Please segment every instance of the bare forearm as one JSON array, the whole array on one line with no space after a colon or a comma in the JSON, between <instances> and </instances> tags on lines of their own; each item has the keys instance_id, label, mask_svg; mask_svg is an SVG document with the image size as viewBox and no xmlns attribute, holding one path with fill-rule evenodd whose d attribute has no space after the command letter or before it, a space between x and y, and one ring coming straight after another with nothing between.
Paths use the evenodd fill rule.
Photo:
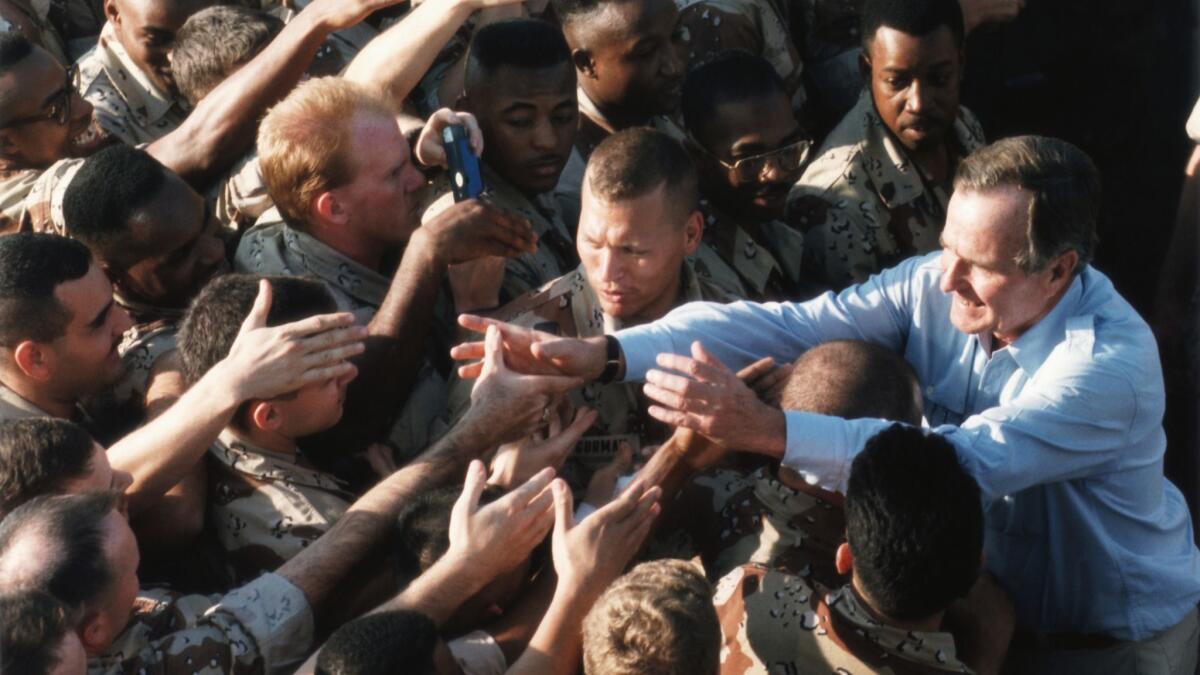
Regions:
<instances>
[{"instance_id":1,"label":"bare forearm","mask_svg":"<svg viewBox=\"0 0 1200 675\"><path fill-rule=\"evenodd\" d=\"M432 64L442 48L474 10L473 3L468 0L427 0L419 5L402 20L369 43L352 61L343 75L346 79L385 90L397 105L409 94Z\"/></svg>"},{"instance_id":2,"label":"bare forearm","mask_svg":"<svg viewBox=\"0 0 1200 675\"><path fill-rule=\"evenodd\" d=\"M506 671L507 675L534 674L570 675L576 672L581 659L582 642L581 625L584 617L591 607L591 598L570 589L563 589L560 583L560 588L555 594L549 608L525 651L517 661Z\"/></svg>"}]
</instances>

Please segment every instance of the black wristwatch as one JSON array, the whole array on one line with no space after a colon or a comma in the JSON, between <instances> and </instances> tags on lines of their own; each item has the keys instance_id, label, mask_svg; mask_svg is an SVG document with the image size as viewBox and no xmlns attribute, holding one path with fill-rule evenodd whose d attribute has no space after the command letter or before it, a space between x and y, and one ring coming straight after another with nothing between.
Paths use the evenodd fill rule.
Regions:
<instances>
[{"instance_id":1,"label":"black wristwatch","mask_svg":"<svg viewBox=\"0 0 1200 675\"><path fill-rule=\"evenodd\" d=\"M607 384L612 382L616 379L620 366L620 358L621 352L618 340L613 335L605 334L606 354L606 362L602 371L595 381L600 384Z\"/></svg>"}]
</instances>

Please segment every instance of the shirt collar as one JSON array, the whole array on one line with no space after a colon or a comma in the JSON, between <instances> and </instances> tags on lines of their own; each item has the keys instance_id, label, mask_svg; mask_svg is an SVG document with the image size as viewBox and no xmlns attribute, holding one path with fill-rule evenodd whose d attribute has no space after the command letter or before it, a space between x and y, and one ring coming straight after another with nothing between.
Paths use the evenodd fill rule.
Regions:
<instances>
[{"instance_id":1,"label":"shirt collar","mask_svg":"<svg viewBox=\"0 0 1200 675\"><path fill-rule=\"evenodd\" d=\"M174 108L184 108L181 100L161 90L133 61L117 38L111 23L105 23L97 45L97 51L104 69L112 86L129 106L134 115L144 120L144 124L152 124L158 122Z\"/></svg>"},{"instance_id":2,"label":"shirt collar","mask_svg":"<svg viewBox=\"0 0 1200 675\"><path fill-rule=\"evenodd\" d=\"M1007 346L1007 350L1018 366L1027 373L1031 374L1037 371L1055 348L1065 339L1068 319L1073 315L1081 300L1083 291L1081 275L1076 275L1063 296L1049 313Z\"/></svg>"},{"instance_id":3,"label":"shirt collar","mask_svg":"<svg viewBox=\"0 0 1200 675\"><path fill-rule=\"evenodd\" d=\"M943 632L913 631L882 623L875 619L857 596L848 583L837 591L828 595L826 601L831 619L831 626L837 628L841 622L843 632L847 625L857 634L862 636L885 653L907 661L921 664L940 670L964 673L965 669L958 661L953 635Z\"/></svg>"}]
</instances>

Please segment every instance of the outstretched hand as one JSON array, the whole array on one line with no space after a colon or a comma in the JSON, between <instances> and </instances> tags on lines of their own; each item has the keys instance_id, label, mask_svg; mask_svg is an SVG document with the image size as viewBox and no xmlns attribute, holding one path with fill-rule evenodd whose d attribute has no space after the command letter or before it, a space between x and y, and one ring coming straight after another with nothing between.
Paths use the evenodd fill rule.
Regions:
<instances>
[{"instance_id":1,"label":"outstretched hand","mask_svg":"<svg viewBox=\"0 0 1200 675\"><path fill-rule=\"evenodd\" d=\"M459 324L466 329L479 333L485 333L493 327L497 330L505 360L513 370L521 373L547 375L563 375L589 380L598 377L603 370L606 360L606 349L603 339L566 338L471 314L464 314L459 316ZM459 376L464 379L479 377L482 372L485 342L464 342L449 352L455 360L477 362L459 366Z\"/></svg>"},{"instance_id":2,"label":"outstretched hand","mask_svg":"<svg viewBox=\"0 0 1200 675\"><path fill-rule=\"evenodd\" d=\"M583 433L594 424L598 416L597 410L585 407L575 411L573 420L567 425L558 412L552 412L549 424L544 433L540 430L518 441L500 446L492 461L491 483L507 488L511 488L523 482L536 473L548 467L556 471L560 470Z\"/></svg>"}]
</instances>

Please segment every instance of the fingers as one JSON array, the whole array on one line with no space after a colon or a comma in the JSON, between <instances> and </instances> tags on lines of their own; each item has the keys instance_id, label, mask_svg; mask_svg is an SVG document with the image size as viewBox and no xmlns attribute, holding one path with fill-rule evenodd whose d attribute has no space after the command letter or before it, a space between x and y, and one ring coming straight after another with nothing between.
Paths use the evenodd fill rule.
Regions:
<instances>
[{"instance_id":1,"label":"fingers","mask_svg":"<svg viewBox=\"0 0 1200 675\"><path fill-rule=\"evenodd\" d=\"M240 333L266 326L267 317L272 303L273 291L271 284L267 279L260 279L256 298L250 312L241 324Z\"/></svg>"},{"instance_id":2,"label":"fingers","mask_svg":"<svg viewBox=\"0 0 1200 675\"><path fill-rule=\"evenodd\" d=\"M737 377L748 383L752 383L759 379L772 373L775 368L774 360L770 357L764 357L745 367L736 373Z\"/></svg>"},{"instance_id":3,"label":"fingers","mask_svg":"<svg viewBox=\"0 0 1200 675\"><path fill-rule=\"evenodd\" d=\"M295 381L295 385L286 391L294 391L308 384L325 381L336 378L353 377L357 375L358 369L354 364L348 361L340 361L331 365L320 367L310 368L302 372Z\"/></svg>"},{"instance_id":4,"label":"fingers","mask_svg":"<svg viewBox=\"0 0 1200 675\"><path fill-rule=\"evenodd\" d=\"M326 349L308 354L301 360L302 369L309 369L335 365L359 355L365 351L365 344L361 342L354 342L340 346Z\"/></svg>"},{"instance_id":5,"label":"fingers","mask_svg":"<svg viewBox=\"0 0 1200 675\"><path fill-rule=\"evenodd\" d=\"M505 372L502 341L499 329L496 325L491 325L486 329L485 346L481 375L493 375Z\"/></svg>"},{"instance_id":6,"label":"fingers","mask_svg":"<svg viewBox=\"0 0 1200 675\"><path fill-rule=\"evenodd\" d=\"M617 452L609 466L614 468L618 476L630 470L633 464L634 451L632 445L627 442L623 441L619 444Z\"/></svg>"},{"instance_id":7,"label":"fingers","mask_svg":"<svg viewBox=\"0 0 1200 675\"><path fill-rule=\"evenodd\" d=\"M690 412L682 412L655 405L650 405L647 411L650 416L673 427L681 427L704 433L711 431L711 425L706 417Z\"/></svg>"},{"instance_id":8,"label":"fingers","mask_svg":"<svg viewBox=\"0 0 1200 675\"><path fill-rule=\"evenodd\" d=\"M461 379L466 380L478 378L482 373L483 366L482 362L475 363L458 367L458 374Z\"/></svg>"},{"instance_id":9,"label":"fingers","mask_svg":"<svg viewBox=\"0 0 1200 675\"><path fill-rule=\"evenodd\" d=\"M477 120L473 114L466 112L453 113L457 118L456 123L460 123L464 125L468 133L470 145L472 150L476 156L481 156L484 149L484 138L481 129Z\"/></svg>"},{"instance_id":10,"label":"fingers","mask_svg":"<svg viewBox=\"0 0 1200 675\"><path fill-rule=\"evenodd\" d=\"M355 326L355 316L347 311L329 314L323 314L310 317L278 327L282 337L288 338L312 336L340 328L353 327L360 330L354 331L357 335L356 340L366 336L366 328L362 326Z\"/></svg>"},{"instance_id":11,"label":"fingers","mask_svg":"<svg viewBox=\"0 0 1200 675\"><path fill-rule=\"evenodd\" d=\"M502 322L471 314L461 314L458 318L459 325L469 330L480 333L485 333L488 325L498 325Z\"/></svg>"},{"instance_id":12,"label":"fingers","mask_svg":"<svg viewBox=\"0 0 1200 675\"><path fill-rule=\"evenodd\" d=\"M595 422L598 417L598 411L588 408L582 408L576 412L574 420L567 428L551 435L547 442L551 450L551 466L560 466L566 459L570 451L582 436Z\"/></svg>"},{"instance_id":13,"label":"fingers","mask_svg":"<svg viewBox=\"0 0 1200 675\"><path fill-rule=\"evenodd\" d=\"M583 385L582 378L570 376L552 375L521 375L520 379L522 383L522 389L532 392L537 392L554 396L564 394Z\"/></svg>"},{"instance_id":14,"label":"fingers","mask_svg":"<svg viewBox=\"0 0 1200 675\"><path fill-rule=\"evenodd\" d=\"M483 462L479 460L472 460L468 468L463 490L455 504L452 510L452 517L462 518L469 515L477 510L479 500L486 485L487 475Z\"/></svg>"},{"instance_id":15,"label":"fingers","mask_svg":"<svg viewBox=\"0 0 1200 675\"><path fill-rule=\"evenodd\" d=\"M551 484L553 494L555 515L554 530L554 538L563 538L575 525L573 507L573 497L564 480L558 479Z\"/></svg>"},{"instance_id":16,"label":"fingers","mask_svg":"<svg viewBox=\"0 0 1200 675\"><path fill-rule=\"evenodd\" d=\"M669 353L662 353L657 356L656 362L659 367L683 373L694 379L704 382L715 382L722 381L725 375L731 375L728 370L718 362L714 364L707 363L702 360Z\"/></svg>"}]
</instances>

